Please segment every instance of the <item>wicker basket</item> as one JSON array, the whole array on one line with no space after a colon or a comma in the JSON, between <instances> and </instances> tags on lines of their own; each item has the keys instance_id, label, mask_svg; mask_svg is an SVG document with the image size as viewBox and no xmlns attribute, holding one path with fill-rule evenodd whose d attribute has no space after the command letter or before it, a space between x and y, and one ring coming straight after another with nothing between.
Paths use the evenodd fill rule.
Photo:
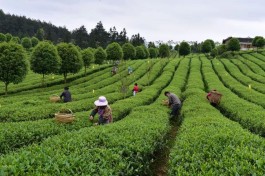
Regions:
<instances>
[{"instance_id":1,"label":"wicker basket","mask_svg":"<svg viewBox=\"0 0 265 176\"><path fill-rule=\"evenodd\" d=\"M53 95L50 97L50 101L56 103L54 102L59 102L61 100L59 96L57 95Z\"/></svg>"},{"instance_id":2,"label":"wicker basket","mask_svg":"<svg viewBox=\"0 0 265 176\"><path fill-rule=\"evenodd\" d=\"M221 100L222 94L216 91L211 91L210 94L211 92L211 96L209 96L209 101L212 103L219 104Z\"/></svg>"},{"instance_id":3,"label":"wicker basket","mask_svg":"<svg viewBox=\"0 0 265 176\"><path fill-rule=\"evenodd\" d=\"M70 123L74 121L75 120L75 116L71 110L69 109L67 109L71 112L69 113L63 113L57 112L59 113L55 113L55 119L57 122L64 123Z\"/></svg>"},{"instance_id":4,"label":"wicker basket","mask_svg":"<svg viewBox=\"0 0 265 176\"><path fill-rule=\"evenodd\" d=\"M163 105L168 106L169 106L169 104L168 100L163 100L162 103Z\"/></svg>"}]
</instances>

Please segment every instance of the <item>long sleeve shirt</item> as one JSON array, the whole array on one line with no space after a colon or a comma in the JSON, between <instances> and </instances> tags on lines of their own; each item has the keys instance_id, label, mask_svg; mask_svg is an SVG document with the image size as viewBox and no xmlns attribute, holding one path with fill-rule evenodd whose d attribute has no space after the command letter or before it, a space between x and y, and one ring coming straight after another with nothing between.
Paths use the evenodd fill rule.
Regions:
<instances>
[{"instance_id":1,"label":"long sleeve shirt","mask_svg":"<svg viewBox=\"0 0 265 176\"><path fill-rule=\"evenodd\" d=\"M92 111L90 115L90 116L94 116L93 117L98 113L100 117L101 116L106 119L110 119L111 121L112 117L112 111L110 107L110 106L107 105L105 108L106 109L99 109L99 107L97 107L94 109Z\"/></svg>"},{"instance_id":2,"label":"long sleeve shirt","mask_svg":"<svg viewBox=\"0 0 265 176\"><path fill-rule=\"evenodd\" d=\"M180 99L174 94L172 93L170 93L168 97L169 105L169 106L176 105L180 105L181 103Z\"/></svg>"},{"instance_id":3,"label":"long sleeve shirt","mask_svg":"<svg viewBox=\"0 0 265 176\"><path fill-rule=\"evenodd\" d=\"M60 96L61 100L63 96L64 97L63 101L66 102L70 102L72 100L71 97L71 93L67 90L65 90Z\"/></svg>"}]
</instances>

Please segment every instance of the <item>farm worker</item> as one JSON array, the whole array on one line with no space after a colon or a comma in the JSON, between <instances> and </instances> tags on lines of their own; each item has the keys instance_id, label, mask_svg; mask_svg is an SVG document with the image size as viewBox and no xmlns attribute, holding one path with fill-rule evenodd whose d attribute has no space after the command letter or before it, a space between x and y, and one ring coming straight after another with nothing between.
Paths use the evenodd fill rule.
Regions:
<instances>
[{"instance_id":1,"label":"farm worker","mask_svg":"<svg viewBox=\"0 0 265 176\"><path fill-rule=\"evenodd\" d=\"M118 66L120 61L119 60L115 61L114 65L115 64L117 66Z\"/></svg>"},{"instance_id":2,"label":"farm worker","mask_svg":"<svg viewBox=\"0 0 265 176\"><path fill-rule=\"evenodd\" d=\"M212 94L211 95L212 91L216 91L217 90L213 90L209 92L208 92L206 97L209 101L210 99L210 98Z\"/></svg>"},{"instance_id":3,"label":"farm worker","mask_svg":"<svg viewBox=\"0 0 265 176\"><path fill-rule=\"evenodd\" d=\"M129 65L128 70L128 74L130 75L133 71L133 70Z\"/></svg>"},{"instance_id":4,"label":"farm worker","mask_svg":"<svg viewBox=\"0 0 265 176\"><path fill-rule=\"evenodd\" d=\"M69 87L65 87L64 90L60 96L60 98L61 100L63 96L64 97L63 100L65 103L72 101L71 96L71 94L69 90Z\"/></svg>"},{"instance_id":5,"label":"farm worker","mask_svg":"<svg viewBox=\"0 0 265 176\"><path fill-rule=\"evenodd\" d=\"M95 107L94 111L93 109L90 115L90 120L93 120L95 115L98 113L99 116L98 123L95 124L98 125L96 124L102 125L107 124L112 122L112 111L109 105L108 106L108 102L106 98L107 97L101 96L94 102L94 103L96 107Z\"/></svg>"},{"instance_id":6,"label":"farm worker","mask_svg":"<svg viewBox=\"0 0 265 176\"><path fill-rule=\"evenodd\" d=\"M221 94L214 89L215 90L213 90L209 92L208 92L206 97L209 101L211 105L215 107L219 104L222 94Z\"/></svg>"},{"instance_id":7,"label":"farm worker","mask_svg":"<svg viewBox=\"0 0 265 176\"><path fill-rule=\"evenodd\" d=\"M134 97L139 90L138 84L136 83L135 82L132 92L133 90L133 92Z\"/></svg>"},{"instance_id":8,"label":"farm worker","mask_svg":"<svg viewBox=\"0 0 265 176\"><path fill-rule=\"evenodd\" d=\"M179 111L181 107L181 102L179 98L174 94L169 92L170 91L166 91L165 90L164 95L168 97L168 104L169 106L172 110L170 114L171 116L176 117L174 116L178 115Z\"/></svg>"},{"instance_id":9,"label":"farm worker","mask_svg":"<svg viewBox=\"0 0 265 176\"><path fill-rule=\"evenodd\" d=\"M111 69L113 70L111 71L114 76L117 72L117 66L115 66Z\"/></svg>"}]
</instances>

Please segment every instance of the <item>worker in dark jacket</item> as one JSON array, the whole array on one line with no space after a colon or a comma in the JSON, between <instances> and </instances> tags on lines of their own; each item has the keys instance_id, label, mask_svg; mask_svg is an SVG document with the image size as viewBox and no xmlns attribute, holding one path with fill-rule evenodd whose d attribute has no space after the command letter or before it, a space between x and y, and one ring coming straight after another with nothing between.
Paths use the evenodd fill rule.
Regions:
<instances>
[{"instance_id":1,"label":"worker in dark jacket","mask_svg":"<svg viewBox=\"0 0 265 176\"><path fill-rule=\"evenodd\" d=\"M61 100L63 96L64 97L63 100L65 103L68 102L72 101L71 97L71 93L69 91L69 87L65 87L64 90L60 96Z\"/></svg>"},{"instance_id":2,"label":"worker in dark jacket","mask_svg":"<svg viewBox=\"0 0 265 176\"><path fill-rule=\"evenodd\" d=\"M163 94L168 97L168 104L169 106L172 110L170 114L170 115L174 117L177 116L181 107L181 102L179 98L174 94L167 91Z\"/></svg>"}]
</instances>

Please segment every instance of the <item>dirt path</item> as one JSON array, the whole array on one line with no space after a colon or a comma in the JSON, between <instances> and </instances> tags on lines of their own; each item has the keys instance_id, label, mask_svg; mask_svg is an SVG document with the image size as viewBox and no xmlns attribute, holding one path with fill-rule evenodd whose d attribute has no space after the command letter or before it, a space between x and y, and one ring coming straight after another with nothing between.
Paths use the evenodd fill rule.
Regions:
<instances>
[{"instance_id":1,"label":"dirt path","mask_svg":"<svg viewBox=\"0 0 265 176\"><path fill-rule=\"evenodd\" d=\"M177 117L179 118L170 121L171 127L171 128L166 137L166 145L161 149L154 154L156 157L154 161L151 165L151 169L153 173L152 175L157 176L165 176L167 175L168 165L170 150L174 145L178 129L180 125L181 119L181 117Z\"/></svg>"}]
</instances>

